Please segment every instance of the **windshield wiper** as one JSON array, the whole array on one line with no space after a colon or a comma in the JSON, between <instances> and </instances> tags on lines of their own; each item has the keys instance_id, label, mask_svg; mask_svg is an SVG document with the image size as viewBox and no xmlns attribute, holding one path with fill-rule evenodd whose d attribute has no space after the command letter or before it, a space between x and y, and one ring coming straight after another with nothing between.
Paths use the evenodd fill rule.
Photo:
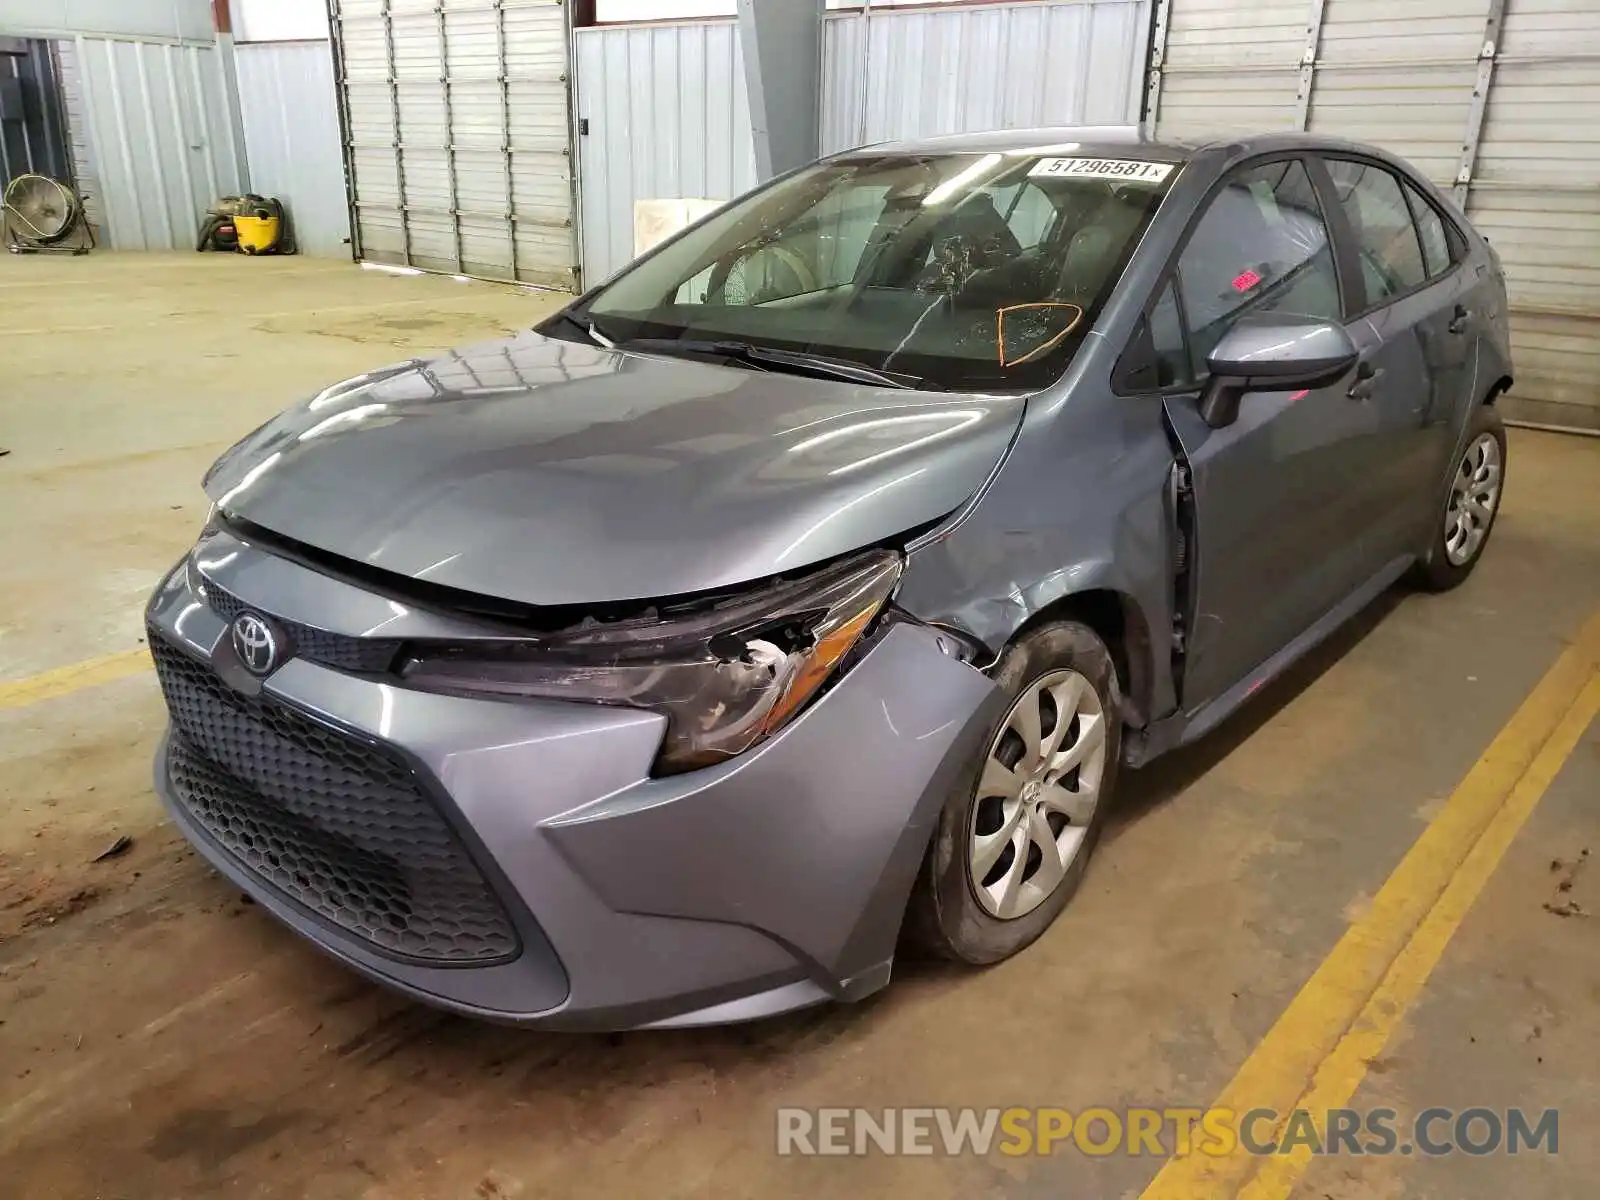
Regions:
<instances>
[{"instance_id":1,"label":"windshield wiper","mask_svg":"<svg viewBox=\"0 0 1600 1200\"><path fill-rule=\"evenodd\" d=\"M633 338L618 343L623 349L670 354L677 353L707 356L745 364L764 370L777 370L906 390L921 389L944 390L919 377L905 373L884 371L848 360L758 345L735 340L706 340L663 338Z\"/></svg>"}]
</instances>

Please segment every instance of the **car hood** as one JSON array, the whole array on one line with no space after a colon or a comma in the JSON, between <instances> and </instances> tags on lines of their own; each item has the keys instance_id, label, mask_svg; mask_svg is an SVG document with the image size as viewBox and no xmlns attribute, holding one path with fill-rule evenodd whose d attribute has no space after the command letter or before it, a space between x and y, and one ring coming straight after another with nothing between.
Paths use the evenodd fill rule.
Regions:
<instances>
[{"instance_id":1,"label":"car hood","mask_svg":"<svg viewBox=\"0 0 1600 1200\"><path fill-rule=\"evenodd\" d=\"M1005 452L1026 404L1020 397L904 391L601 349L528 333L355 377L280 415L226 453L206 477L206 493L225 511L305 545L413 579L527 604L550 605L678 596L794 570L899 534L959 508L988 478Z\"/></svg>"}]
</instances>

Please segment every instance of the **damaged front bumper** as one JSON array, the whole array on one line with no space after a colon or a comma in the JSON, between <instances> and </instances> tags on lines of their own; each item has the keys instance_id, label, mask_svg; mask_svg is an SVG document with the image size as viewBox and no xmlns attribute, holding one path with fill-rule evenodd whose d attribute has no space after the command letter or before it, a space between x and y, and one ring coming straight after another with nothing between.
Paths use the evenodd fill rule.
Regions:
<instances>
[{"instance_id":1,"label":"damaged front bumper","mask_svg":"<svg viewBox=\"0 0 1600 1200\"><path fill-rule=\"evenodd\" d=\"M157 756L156 785L176 821L204 856L275 916L348 965L426 1001L478 1017L572 1029L732 1022L872 992L888 981L906 898L942 804L963 780L1001 701L989 678L953 657L939 633L910 623L888 623L844 677L784 729L747 753L713 767L652 779L667 722L654 712L550 700L469 698L414 690L392 676L353 673L294 656L257 685L243 679L224 617L202 591L209 586L274 619L344 637L440 635L452 619L415 610L239 540L211 544L204 573L177 568L153 596L147 617L174 722ZM422 913L443 896L454 908Z\"/></svg>"}]
</instances>

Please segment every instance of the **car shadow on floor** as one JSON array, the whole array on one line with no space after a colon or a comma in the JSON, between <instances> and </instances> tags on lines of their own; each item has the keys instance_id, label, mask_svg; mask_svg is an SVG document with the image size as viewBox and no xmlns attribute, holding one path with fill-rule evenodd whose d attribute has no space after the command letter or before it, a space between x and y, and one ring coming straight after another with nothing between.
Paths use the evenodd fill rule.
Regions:
<instances>
[{"instance_id":1,"label":"car shadow on floor","mask_svg":"<svg viewBox=\"0 0 1600 1200\"><path fill-rule=\"evenodd\" d=\"M1241 746L1360 643L1411 594L1402 584L1391 588L1250 699L1218 727L1195 743L1178 748L1138 770L1124 770L1104 838L1109 843L1131 824L1182 793Z\"/></svg>"}]
</instances>

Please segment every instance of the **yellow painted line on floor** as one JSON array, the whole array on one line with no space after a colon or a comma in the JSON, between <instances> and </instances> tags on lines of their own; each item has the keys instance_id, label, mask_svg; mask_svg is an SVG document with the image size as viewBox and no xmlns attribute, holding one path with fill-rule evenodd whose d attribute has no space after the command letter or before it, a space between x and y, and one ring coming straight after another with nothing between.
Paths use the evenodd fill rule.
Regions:
<instances>
[{"instance_id":1,"label":"yellow painted line on floor","mask_svg":"<svg viewBox=\"0 0 1600 1200\"><path fill-rule=\"evenodd\" d=\"M1281 1125L1297 1107L1308 1110L1323 1138L1326 1109L1345 1106L1418 995L1460 922L1496 868L1505 851L1600 710L1600 614L1595 613L1491 743L1379 891L1367 912L1349 928L1213 1104L1240 1114L1258 1107L1276 1110ZM1285 1156L1256 1157L1241 1150L1219 1158L1199 1153L1169 1160L1142 1195L1140 1200L1279 1200L1288 1197L1311 1159L1307 1148ZM1259 1141L1268 1140L1264 1122L1252 1131Z\"/></svg>"},{"instance_id":2,"label":"yellow painted line on floor","mask_svg":"<svg viewBox=\"0 0 1600 1200\"><path fill-rule=\"evenodd\" d=\"M1352 1025L1320 1068L1297 1106L1316 1114L1347 1105L1367 1073L1368 1065L1380 1056L1397 1026L1420 995L1427 980L1462 921L1537 804L1600 711L1600 674L1595 674L1469 854ZM1263 1159L1256 1175L1240 1193L1242 1200L1277 1200L1288 1197L1313 1158L1308 1146L1297 1146L1290 1154ZM1319 1137L1326 1136L1325 1120L1316 1121Z\"/></svg>"},{"instance_id":3,"label":"yellow painted line on floor","mask_svg":"<svg viewBox=\"0 0 1600 1200\"><path fill-rule=\"evenodd\" d=\"M109 683L139 674L152 666L148 650L141 649L107 655L68 665L15 681L0 681L0 710L19 708L68 695L83 689Z\"/></svg>"},{"instance_id":4,"label":"yellow painted line on floor","mask_svg":"<svg viewBox=\"0 0 1600 1200\"><path fill-rule=\"evenodd\" d=\"M427 306L433 312L455 316L485 316L492 325L498 315L484 313L482 293L471 295L465 294L443 301L438 295L404 299L381 299L277 311L253 312L243 309L229 313L235 322L276 320L289 318L304 319L306 328L288 331L293 334L313 334L320 331L314 327L314 320L330 314L369 313L379 315L391 309ZM30 327L0 327L0 336L15 337L94 333L130 329L130 322L124 322ZM156 327L179 322L215 321L215 310L195 308L149 318L137 323L142 327ZM507 311L506 316L524 320L525 313ZM522 293L508 291L504 294L522 299Z\"/></svg>"}]
</instances>

